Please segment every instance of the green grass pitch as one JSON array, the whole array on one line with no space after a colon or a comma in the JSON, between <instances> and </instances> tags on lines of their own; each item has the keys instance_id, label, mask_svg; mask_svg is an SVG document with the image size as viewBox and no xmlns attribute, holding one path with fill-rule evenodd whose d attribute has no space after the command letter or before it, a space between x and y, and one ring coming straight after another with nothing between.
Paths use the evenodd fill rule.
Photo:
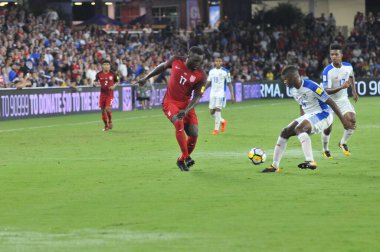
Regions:
<instances>
[{"instance_id":1,"label":"green grass pitch","mask_svg":"<svg viewBox=\"0 0 380 252\"><path fill-rule=\"evenodd\" d=\"M179 153L172 126L159 108L150 111L114 112L114 131L102 132L100 113L28 120L6 121L0 123L1 148L0 171L0 251L193 251L380 251L380 176L379 157L380 135L380 98L362 98L355 104L358 127L349 144L353 156L345 158L336 145L342 136L343 129L339 120L335 120L330 146L334 159L325 161L321 155L320 134L312 137L314 153L319 168L314 171L297 169L297 164L303 161L303 155L297 137L290 140L281 164L284 172L277 174L263 174L258 172L271 162L274 146L280 130L299 115L298 105L292 100L256 100L227 106L221 115L229 121L226 132L218 136L212 136L213 122L204 103L196 108L200 126L197 147L192 156L196 164L190 173L180 172L175 163ZM251 165L246 153L253 147L260 147L268 153L268 162L258 166Z\"/></svg>"}]
</instances>

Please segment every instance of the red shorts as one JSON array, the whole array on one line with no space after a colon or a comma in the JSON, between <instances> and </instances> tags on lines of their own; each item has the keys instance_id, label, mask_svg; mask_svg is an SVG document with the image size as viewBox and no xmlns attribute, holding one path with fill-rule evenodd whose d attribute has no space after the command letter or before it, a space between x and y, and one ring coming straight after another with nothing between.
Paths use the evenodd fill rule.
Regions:
<instances>
[{"instance_id":1,"label":"red shorts","mask_svg":"<svg viewBox=\"0 0 380 252\"><path fill-rule=\"evenodd\" d=\"M174 115L179 113L179 112L187 107L188 103L188 102L183 103L185 102L169 101L164 101L162 105L162 108L165 114L171 122ZM194 109L191 109L186 115L184 118L184 124L189 124L198 125L198 120Z\"/></svg>"},{"instance_id":2,"label":"red shorts","mask_svg":"<svg viewBox=\"0 0 380 252\"><path fill-rule=\"evenodd\" d=\"M100 97L99 102L99 106L102 110L103 109L107 107L112 107L112 103L114 98L113 97L113 96L101 94Z\"/></svg>"}]
</instances>

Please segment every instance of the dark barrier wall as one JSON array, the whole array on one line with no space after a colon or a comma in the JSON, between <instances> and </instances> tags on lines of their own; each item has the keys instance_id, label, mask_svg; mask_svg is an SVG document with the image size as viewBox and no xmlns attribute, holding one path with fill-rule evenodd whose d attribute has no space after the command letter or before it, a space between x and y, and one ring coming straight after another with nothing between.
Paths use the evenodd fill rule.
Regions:
<instances>
[{"instance_id":1,"label":"dark barrier wall","mask_svg":"<svg viewBox=\"0 0 380 252\"><path fill-rule=\"evenodd\" d=\"M260 83L245 83L243 84L239 83L235 83L236 92L237 96L239 94L238 89L241 84L241 96L241 100L257 99L268 98L291 98L290 93L288 88L278 80L276 81L267 81ZM376 78L372 79L356 79L356 88L359 96L380 96L380 78ZM348 94L351 95L351 88L348 89Z\"/></svg>"},{"instance_id":2,"label":"dark barrier wall","mask_svg":"<svg viewBox=\"0 0 380 252\"><path fill-rule=\"evenodd\" d=\"M89 87L83 87L80 92L70 88L41 88L17 90L13 89L0 89L0 120L42 117L72 114L99 112L99 97L100 93L99 88ZM254 83L235 83L236 102L253 99L280 98L290 98L289 91L283 84L278 81ZM113 110L124 111L130 111L141 107L137 100L134 88L130 86L120 86L115 89L114 93ZM356 85L359 96L380 96L380 78L375 79L358 79ZM166 85L158 84L151 91L151 105L155 107L161 106L166 90ZM209 102L209 89L207 89L200 102ZM227 88L227 100L231 98Z\"/></svg>"},{"instance_id":3,"label":"dark barrier wall","mask_svg":"<svg viewBox=\"0 0 380 252\"><path fill-rule=\"evenodd\" d=\"M24 118L42 117L60 115L86 113L99 111L99 97L100 95L99 88L83 87L80 92L70 88L43 88L16 90L0 90L0 119L2 120ZM113 109L118 110L127 111L132 110L132 87L119 87L114 93Z\"/></svg>"}]
</instances>

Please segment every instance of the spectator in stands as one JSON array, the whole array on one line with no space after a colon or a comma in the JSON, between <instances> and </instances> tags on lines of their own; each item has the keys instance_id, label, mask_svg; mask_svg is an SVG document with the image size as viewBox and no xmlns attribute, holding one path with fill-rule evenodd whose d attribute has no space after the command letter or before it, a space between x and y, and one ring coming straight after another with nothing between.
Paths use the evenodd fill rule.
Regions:
<instances>
[{"instance_id":1,"label":"spectator in stands","mask_svg":"<svg viewBox=\"0 0 380 252\"><path fill-rule=\"evenodd\" d=\"M146 67L151 68L166 60L171 56L186 51L188 40L190 45L200 44L215 57L222 57L235 78L253 81L266 78L267 69L272 69L273 78L278 78L279 71L286 61L304 65L305 75L318 80L323 66L328 57L324 48L335 40L345 46L345 54L354 58L361 67L355 77L361 77L376 73L379 51L378 46L380 39L380 13L374 14L369 11L366 17L358 11L354 21L355 27L347 40L341 32L337 34L333 28L335 19L331 13L327 20L324 16L314 19L312 12L305 17L305 24L301 24L285 29L281 26L272 27L265 24L254 24L247 22L232 23L228 17L223 17L216 29L212 30L198 23L196 32L187 32L168 27L166 33L153 31L150 25L131 27L127 30L111 27L107 34L101 27L90 27L82 31L74 31L71 27L66 25L50 10L44 16L36 16L17 7L13 8L0 18L0 63L6 71L5 86L10 83L9 74L12 70L11 78L21 70L24 74L31 73L33 77L32 84L38 86L46 84L46 78L35 74L41 71L46 75L53 71L56 85L65 85L68 77L72 77L72 81L76 81L79 74L83 84L92 83L91 73L105 57L116 60L118 72L123 81L128 81L144 71ZM165 82L169 72L164 72L154 81ZM289 40L288 37L297 37L297 40ZM19 69L14 69L14 64L19 65Z\"/></svg>"}]
</instances>

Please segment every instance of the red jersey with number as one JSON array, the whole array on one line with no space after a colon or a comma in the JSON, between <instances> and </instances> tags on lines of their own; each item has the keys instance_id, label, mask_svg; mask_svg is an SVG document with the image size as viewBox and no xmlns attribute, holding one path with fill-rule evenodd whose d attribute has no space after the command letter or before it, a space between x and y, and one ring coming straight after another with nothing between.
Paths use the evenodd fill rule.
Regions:
<instances>
[{"instance_id":1,"label":"red jersey with number","mask_svg":"<svg viewBox=\"0 0 380 252\"><path fill-rule=\"evenodd\" d=\"M171 67L172 70L168 84L167 90L164 101L170 101L189 102L191 98L192 93L194 90L194 96L200 95L202 87L206 84L207 76L205 72L201 69L191 70L186 65L186 57L171 57L167 62L167 67Z\"/></svg>"},{"instance_id":2,"label":"red jersey with number","mask_svg":"<svg viewBox=\"0 0 380 252\"><path fill-rule=\"evenodd\" d=\"M99 81L101 86L101 95L104 95L113 96L113 92L115 92L111 89L108 88L112 86L117 82L117 76L112 72L104 73L106 72L101 71L96 74L96 78L95 81Z\"/></svg>"}]
</instances>

